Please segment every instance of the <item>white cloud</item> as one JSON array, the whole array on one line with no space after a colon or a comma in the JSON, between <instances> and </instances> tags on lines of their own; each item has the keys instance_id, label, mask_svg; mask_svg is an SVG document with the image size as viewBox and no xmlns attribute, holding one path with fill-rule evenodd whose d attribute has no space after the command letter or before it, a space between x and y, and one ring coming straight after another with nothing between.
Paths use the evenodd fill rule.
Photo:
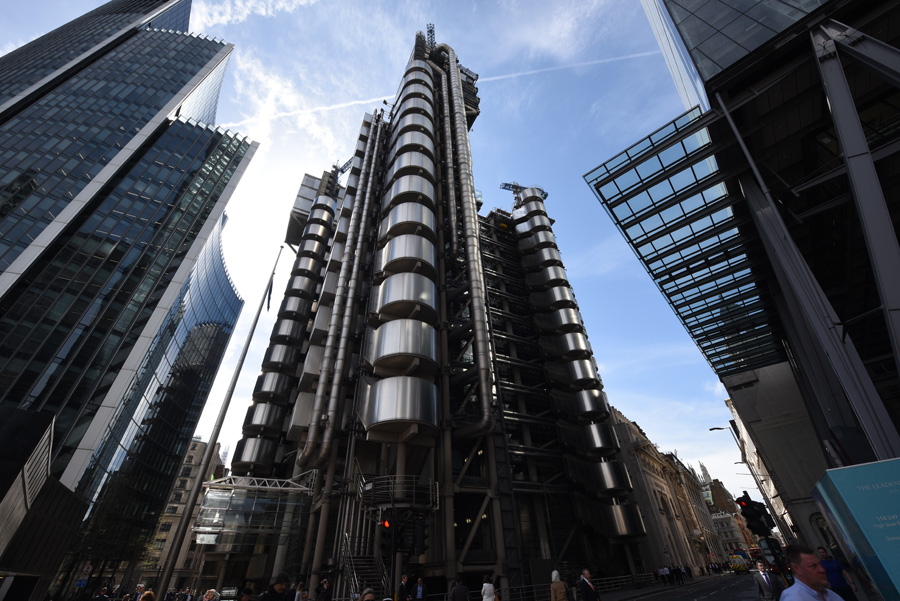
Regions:
<instances>
[{"instance_id":1,"label":"white cloud","mask_svg":"<svg viewBox=\"0 0 900 601\"><path fill-rule=\"evenodd\" d=\"M292 13L302 7L315 3L315 0L224 0L206 1L202 0L192 4L191 27L194 31L205 31L213 26L230 24L243 22L251 16L271 17L285 13Z\"/></svg>"}]
</instances>

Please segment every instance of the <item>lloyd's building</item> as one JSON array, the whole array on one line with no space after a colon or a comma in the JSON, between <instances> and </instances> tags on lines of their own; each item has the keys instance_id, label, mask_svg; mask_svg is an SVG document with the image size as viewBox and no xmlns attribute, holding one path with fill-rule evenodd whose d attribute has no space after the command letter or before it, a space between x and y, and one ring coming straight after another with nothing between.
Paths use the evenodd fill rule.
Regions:
<instances>
[{"instance_id":1,"label":"lloyd's building","mask_svg":"<svg viewBox=\"0 0 900 601\"><path fill-rule=\"evenodd\" d=\"M343 597L373 586L377 597L391 595L401 573L424 578L432 592L442 592L457 573L476 591L484 574L495 574L502 589L547 583L554 568L570 576L589 566L597 578L646 571L633 543L645 534L641 514L629 498L630 483L608 415L608 405L576 299L560 257L542 189L513 186L514 208L480 215L481 199L474 186L468 132L479 113L475 73L459 65L453 48L435 41L419 32L392 107L364 116L353 158L344 166L302 181L285 237L296 256L231 466L233 477L211 485L195 528L212 572L228 585L242 581L259 588L281 569L308 585L311 595L325 576Z\"/></svg>"}]
</instances>

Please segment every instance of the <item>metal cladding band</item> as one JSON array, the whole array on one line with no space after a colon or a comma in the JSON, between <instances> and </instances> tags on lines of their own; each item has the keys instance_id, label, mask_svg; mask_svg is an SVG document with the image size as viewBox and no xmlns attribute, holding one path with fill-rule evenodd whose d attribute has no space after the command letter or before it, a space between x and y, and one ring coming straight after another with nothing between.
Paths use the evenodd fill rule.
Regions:
<instances>
[{"instance_id":1,"label":"metal cladding band","mask_svg":"<svg viewBox=\"0 0 900 601\"><path fill-rule=\"evenodd\" d=\"M440 69L444 125L444 146L447 186L448 192L445 205L449 208L449 220L451 232L450 236L451 244L451 254L454 258L458 252L457 211L455 193L455 171L453 155L450 109L447 84L447 74Z\"/></svg>"},{"instance_id":2,"label":"metal cladding band","mask_svg":"<svg viewBox=\"0 0 900 601\"><path fill-rule=\"evenodd\" d=\"M337 358L334 369L335 376L332 380L324 435L318 453L313 461L313 465L319 465L327 459L333 442L340 404L343 378L347 357L351 354L350 341L353 337L356 311L356 291L362 270L361 265L366 253L363 247L364 237L360 236L353 258L352 275L345 303ZM361 231L368 231L371 212L370 208L377 155L383 127L377 114L373 119L373 123L377 128L362 210L363 221ZM338 314L337 302L333 313Z\"/></svg>"},{"instance_id":3,"label":"metal cladding band","mask_svg":"<svg viewBox=\"0 0 900 601\"><path fill-rule=\"evenodd\" d=\"M478 233L477 209L469 146L467 123L465 114L462 85L455 51L447 45L440 45L448 54L448 65L453 95L453 106L459 170L464 233L472 319L473 323L475 362L478 371L479 395L482 416L478 422L462 426L453 433L459 436L472 436L485 434L493 428L492 395L493 375L487 328L487 314L485 304L485 289Z\"/></svg>"}]
</instances>

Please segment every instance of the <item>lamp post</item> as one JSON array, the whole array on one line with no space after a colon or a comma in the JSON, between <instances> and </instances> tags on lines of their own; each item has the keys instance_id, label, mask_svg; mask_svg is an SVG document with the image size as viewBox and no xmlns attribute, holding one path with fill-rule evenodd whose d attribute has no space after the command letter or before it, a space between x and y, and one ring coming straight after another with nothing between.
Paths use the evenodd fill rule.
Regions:
<instances>
[{"instance_id":1,"label":"lamp post","mask_svg":"<svg viewBox=\"0 0 900 601\"><path fill-rule=\"evenodd\" d=\"M747 465L749 471L754 480L757 489L763 498L769 513L775 521L776 527L785 542L789 540L786 534L787 529L783 527L781 517L774 511L769 498L761 485L760 478L754 469L751 463L747 461L746 452L745 448L738 436L738 430L735 420L729 420L730 428L720 427L712 427L708 429L712 431L729 430L741 454L741 459L740 463Z\"/></svg>"}]
</instances>

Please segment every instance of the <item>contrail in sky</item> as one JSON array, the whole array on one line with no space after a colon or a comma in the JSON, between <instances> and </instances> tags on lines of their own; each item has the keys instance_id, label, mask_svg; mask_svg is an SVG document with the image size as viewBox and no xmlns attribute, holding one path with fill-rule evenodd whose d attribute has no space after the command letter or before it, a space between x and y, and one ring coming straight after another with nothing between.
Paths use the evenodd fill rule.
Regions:
<instances>
[{"instance_id":1,"label":"contrail in sky","mask_svg":"<svg viewBox=\"0 0 900 601\"><path fill-rule=\"evenodd\" d=\"M538 69L509 74L487 77L479 77L478 83L494 81L514 78L522 76L531 75L547 72L569 69L579 67L596 65L627 60L660 54L661 50L652 51L602 59Z\"/></svg>"},{"instance_id":2,"label":"contrail in sky","mask_svg":"<svg viewBox=\"0 0 900 601\"><path fill-rule=\"evenodd\" d=\"M220 125L226 128L238 127L253 122L265 120L271 121L276 119L325 112L360 105L364 105L393 100L395 96L391 95L362 100L350 101L332 105L278 113L268 116L259 115L241 121ZM537 69L508 74L479 78L478 83L489 82L549 72L622 61L660 54L661 50L652 51L570 64Z\"/></svg>"}]
</instances>

